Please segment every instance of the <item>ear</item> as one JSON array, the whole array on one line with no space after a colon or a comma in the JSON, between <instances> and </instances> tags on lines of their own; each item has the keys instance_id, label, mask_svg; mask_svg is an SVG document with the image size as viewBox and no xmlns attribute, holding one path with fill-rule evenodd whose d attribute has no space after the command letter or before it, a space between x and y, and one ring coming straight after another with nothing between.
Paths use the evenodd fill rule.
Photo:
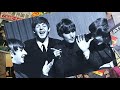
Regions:
<instances>
[{"instance_id":1,"label":"ear","mask_svg":"<svg viewBox=\"0 0 120 90\"><path fill-rule=\"evenodd\" d=\"M12 58L14 55L13 51L10 50L10 54Z\"/></svg>"},{"instance_id":2,"label":"ear","mask_svg":"<svg viewBox=\"0 0 120 90\"><path fill-rule=\"evenodd\" d=\"M50 32L50 28L49 27L48 32Z\"/></svg>"},{"instance_id":3,"label":"ear","mask_svg":"<svg viewBox=\"0 0 120 90\"><path fill-rule=\"evenodd\" d=\"M32 32L35 33L35 31Z\"/></svg>"}]
</instances>

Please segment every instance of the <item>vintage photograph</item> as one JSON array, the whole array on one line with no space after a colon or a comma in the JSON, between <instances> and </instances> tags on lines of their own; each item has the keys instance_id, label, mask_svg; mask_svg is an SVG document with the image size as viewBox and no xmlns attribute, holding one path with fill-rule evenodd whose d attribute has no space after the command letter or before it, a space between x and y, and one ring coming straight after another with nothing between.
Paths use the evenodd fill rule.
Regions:
<instances>
[{"instance_id":1,"label":"vintage photograph","mask_svg":"<svg viewBox=\"0 0 120 90\"><path fill-rule=\"evenodd\" d=\"M106 12L56 12L52 13L49 13L42 16L33 17L26 19L16 21L7 23L5 23L4 28L6 36L8 48L11 56L11 60L13 64L15 76L17 78L68 78L76 76L80 77L81 76L86 77L82 74L87 74L91 72L99 70L112 68L118 65L117 64L117 63L115 54L112 45L111 32L110 34L109 24L106 16Z\"/></svg>"}]
</instances>

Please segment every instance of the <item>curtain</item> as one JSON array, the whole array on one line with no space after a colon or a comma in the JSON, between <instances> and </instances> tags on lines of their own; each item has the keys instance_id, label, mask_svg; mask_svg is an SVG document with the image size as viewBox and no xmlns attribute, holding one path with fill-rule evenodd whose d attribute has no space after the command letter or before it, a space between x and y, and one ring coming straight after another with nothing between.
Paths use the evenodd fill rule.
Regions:
<instances>
[{"instance_id":1,"label":"curtain","mask_svg":"<svg viewBox=\"0 0 120 90\"><path fill-rule=\"evenodd\" d=\"M59 21L60 23L60 20L64 18L68 18L74 22L76 26L77 34L78 36L78 34L82 34L89 33L89 32L88 28L91 23L98 18L106 18L106 13L104 12L52 12L49 14L47 14L43 16L43 17L47 18L50 24L50 28L51 28L49 35L50 37L58 39L63 39L59 37L56 30L56 25ZM31 26L33 18L29 18L27 19L21 20L8 23L5 23L4 29L5 31L6 37L7 39L12 38L18 39L24 42L24 41L34 38L34 35L32 29L32 24Z\"/></svg>"}]
</instances>

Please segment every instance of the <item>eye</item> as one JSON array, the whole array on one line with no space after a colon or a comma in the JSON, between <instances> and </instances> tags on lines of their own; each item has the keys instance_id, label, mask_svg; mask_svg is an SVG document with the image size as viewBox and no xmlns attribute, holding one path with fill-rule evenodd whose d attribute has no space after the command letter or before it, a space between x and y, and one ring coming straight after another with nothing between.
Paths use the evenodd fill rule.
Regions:
<instances>
[{"instance_id":1,"label":"eye","mask_svg":"<svg viewBox=\"0 0 120 90\"><path fill-rule=\"evenodd\" d=\"M47 25L43 23L42 26L44 27L48 26Z\"/></svg>"},{"instance_id":2,"label":"eye","mask_svg":"<svg viewBox=\"0 0 120 90\"><path fill-rule=\"evenodd\" d=\"M45 25L43 25L43 27L48 27Z\"/></svg>"},{"instance_id":3,"label":"eye","mask_svg":"<svg viewBox=\"0 0 120 90\"><path fill-rule=\"evenodd\" d=\"M63 33L68 34L70 33L70 31L66 31Z\"/></svg>"},{"instance_id":4,"label":"eye","mask_svg":"<svg viewBox=\"0 0 120 90\"><path fill-rule=\"evenodd\" d=\"M75 29L72 29L71 32L75 32Z\"/></svg>"},{"instance_id":5,"label":"eye","mask_svg":"<svg viewBox=\"0 0 120 90\"><path fill-rule=\"evenodd\" d=\"M21 53L23 50L21 47L20 49Z\"/></svg>"},{"instance_id":6,"label":"eye","mask_svg":"<svg viewBox=\"0 0 120 90\"><path fill-rule=\"evenodd\" d=\"M41 26L37 25L36 28L39 28Z\"/></svg>"}]
</instances>

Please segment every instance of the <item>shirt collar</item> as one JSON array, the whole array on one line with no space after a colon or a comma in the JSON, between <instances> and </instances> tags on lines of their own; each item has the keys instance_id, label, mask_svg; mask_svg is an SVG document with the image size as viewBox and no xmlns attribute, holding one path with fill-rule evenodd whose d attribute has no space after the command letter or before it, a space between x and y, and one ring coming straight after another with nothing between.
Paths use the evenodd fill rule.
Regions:
<instances>
[{"instance_id":1,"label":"shirt collar","mask_svg":"<svg viewBox=\"0 0 120 90\"><path fill-rule=\"evenodd\" d=\"M48 36L43 43L37 40L37 43L40 49L42 50L42 45L44 45L47 52L48 47L47 49L49 40Z\"/></svg>"}]
</instances>

